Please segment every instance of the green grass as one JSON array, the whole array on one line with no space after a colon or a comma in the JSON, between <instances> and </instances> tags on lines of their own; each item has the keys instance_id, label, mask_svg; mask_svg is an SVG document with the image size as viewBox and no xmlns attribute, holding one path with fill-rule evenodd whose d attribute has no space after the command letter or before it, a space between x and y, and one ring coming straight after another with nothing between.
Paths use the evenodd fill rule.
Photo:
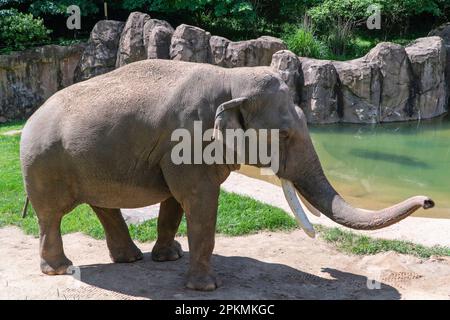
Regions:
<instances>
[{"instance_id":1,"label":"green grass","mask_svg":"<svg viewBox=\"0 0 450 320\"><path fill-rule=\"evenodd\" d=\"M403 254L413 255L422 258L428 258L432 256L450 256L450 248L440 246L428 247L405 241L393 240L377 239L347 231L342 230L338 228L328 228L316 225L316 230L320 232L321 238L328 242L333 244L342 251L348 253L360 255L371 255L383 252L392 251Z\"/></svg>"},{"instance_id":2,"label":"green grass","mask_svg":"<svg viewBox=\"0 0 450 320\"><path fill-rule=\"evenodd\" d=\"M19 136L3 136L3 132L20 129L24 122L14 122L0 125L0 227L8 225L14 225L23 229L26 234L38 235L38 226L36 216L31 208L26 218L20 218L25 195L24 193L19 160ZM222 191L220 195L217 225L217 232L229 236L234 236L250 234L265 230L270 231L290 231L297 228L295 220L281 209L259 202L248 197ZM450 248L440 247L427 247L403 241L374 239L335 228L327 228L316 224L315 228L321 238L347 253L362 255L390 251L427 258L433 255L442 256L450 256ZM63 234L78 232L82 232L97 239L105 238L103 228L93 212L87 205L81 205L64 217L61 229ZM139 225L130 226L131 237L142 242L155 240L157 236L156 228L157 220L153 219ZM186 222L184 217L177 234L186 235Z\"/></svg>"}]
</instances>

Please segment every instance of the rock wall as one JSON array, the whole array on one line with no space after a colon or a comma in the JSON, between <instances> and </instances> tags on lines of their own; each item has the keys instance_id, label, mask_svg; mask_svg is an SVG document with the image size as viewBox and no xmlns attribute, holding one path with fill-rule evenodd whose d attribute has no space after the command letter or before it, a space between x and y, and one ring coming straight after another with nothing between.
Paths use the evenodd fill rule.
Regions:
<instances>
[{"instance_id":1,"label":"rock wall","mask_svg":"<svg viewBox=\"0 0 450 320\"><path fill-rule=\"evenodd\" d=\"M309 123L334 123L339 121L338 104L338 76L336 70L331 61L311 59L300 57L301 66L301 70L303 77L302 89L300 92L300 106L303 110Z\"/></svg>"},{"instance_id":2,"label":"rock wall","mask_svg":"<svg viewBox=\"0 0 450 320\"><path fill-rule=\"evenodd\" d=\"M444 45L446 49L446 73L447 93L447 97L450 101L450 22L448 22L431 31L428 35L429 36L438 36L442 38L443 40Z\"/></svg>"},{"instance_id":3,"label":"rock wall","mask_svg":"<svg viewBox=\"0 0 450 320\"><path fill-rule=\"evenodd\" d=\"M293 92L293 99L298 102L305 114L309 123L316 123L320 124L341 122L346 123L375 123L427 119L442 115L447 112L447 88L445 72L446 68L446 50L441 37L428 37L417 39L405 48L392 43L380 43L365 56L361 58L349 61L329 61L298 57L300 64L297 71L292 65L276 63L284 59L292 59L293 54L288 51L281 51L275 54L273 60L273 66L287 82ZM301 82L295 88L288 83Z\"/></svg>"},{"instance_id":4,"label":"rock wall","mask_svg":"<svg viewBox=\"0 0 450 320\"><path fill-rule=\"evenodd\" d=\"M301 62L298 56L288 50L282 50L277 52L273 55L271 63L271 67L280 74L281 78L282 78L289 88L289 91L292 97L295 104L299 105L300 101L300 95L302 88L303 80L303 76L300 71L301 66Z\"/></svg>"},{"instance_id":5,"label":"rock wall","mask_svg":"<svg viewBox=\"0 0 450 320\"><path fill-rule=\"evenodd\" d=\"M150 16L139 12L134 12L129 15L128 19L120 36L119 45L117 56L116 65L117 68L130 63L137 61L142 60L147 58L146 51L144 44L144 26L146 22L150 20Z\"/></svg>"},{"instance_id":6,"label":"rock wall","mask_svg":"<svg viewBox=\"0 0 450 320\"><path fill-rule=\"evenodd\" d=\"M230 68L237 67L242 67L267 66L271 64L273 54L281 50L286 49L286 46L280 39L268 36L263 36L256 39L234 42L222 37L214 36L211 39L209 44L212 56L212 60L211 63L224 67Z\"/></svg>"},{"instance_id":7,"label":"rock wall","mask_svg":"<svg viewBox=\"0 0 450 320\"><path fill-rule=\"evenodd\" d=\"M437 37L419 38L407 47L403 47L392 43L380 43L365 56L355 60L343 62L333 62L338 74L340 83L340 101L339 106L342 111L340 121L354 123L375 123L427 119L441 115L446 112L445 67L445 49L441 38Z\"/></svg>"},{"instance_id":8,"label":"rock wall","mask_svg":"<svg viewBox=\"0 0 450 320\"><path fill-rule=\"evenodd\" d=\"M121 35L115 34L120 40L117 61L121 61L117 66L143 59L160 58L213 64L228 68L239 67L270 66L278 72L288 85L295 103L303 109L309 123L374 123L426 119L438 116L447 111L447 100L450 78L450 55L445 52L450 49L450 25L433 32L441 37L430 37L418 39L406 48L392 43L380 43L365 56L351 61L329 61L298 57L286 50L286 46L280 39L266 36L251 40L234 42L222 37L213 35L200 28L183 24L174 29L166 22L154 19L145 14L136 12L131 14ZM124 52L135 52L133 59L125 59L121 57ZM97 59L87 59L88 63Z\"/></svg>"},{"instance_id":9,"label":"rock wall","mask_svg":"<svg viewBox=\"0 0 450 320\"><path fill-rule=\"evenodd\" d=\"M239 67L270 66L277 71L288 85L295 103L303 109L309 123L373 123L427 119L444 114L447 110L450 85L450 23L431 32L429 37L418 39L406 47L387 42L379 44L363 57L349 61L329 61L299 57L287 50L285 45L280 39L266 36L250 40L234 42L219 36L215 36L200 28L184 24L175 29L165 21L151 18L148 14L133 11L125 23L111 20L99 21L92 30L90 38L80 60L83 45L68 48L49 46L9 56L0 56L0 83L2 91L0 98L0 120L28 117L49 95L72 83L72 74L77 82L85 80L132 62L145 59L170 59L213 64L228 68Z\"/></svg>"},{"instance_id":10,"label":"rock wall","mask_svg":"<svg viewBox=\"0 0 450 320\"><path fill-rule=\"evenodd\" d=\"M75 45L65 46L49 45L20 52L17 52L6 55L0 55L0 123L15 119L23 119L29 116L49 97L57 91L72 84L74 77L74 71L80 59L85 47L84 43Z\"/></svg>"},{"instance_id":11,"label":"rock wall","mask_svg":"<svg viewBox=\"0 0 450 320\"><path fill-rule=\"evenodd\" d=\"M120 37L125 24L123 22L108 20L101 20L94 27L82 56L75 71L74 80L76 82L83 81L98 75L106 73L115 69Z\"/></svg>"},{"instance_id":12,"label":"rock wall","mask_svg":"<svg viewBox=\"0 0 450 320\"><path fill-rule=\"evenodd\" d=\"M154 19L150 19L144 26L144 45L146 49L147 59L170 59L170 46L172 37L174 30L171 25L167 22L162 20Z\"/></svg>"},{"instance_id":13,"label":"rock wall","mask_svg":"<svg viewBox=\"0 0 450 320\"><path fill-rule=\"evenodd\" d=\"M446 112L447 104L447 87L445 74L446 70L447 53L441 38L437 37L430 37L426 38L419 38L405 48L409 59L412 70L414 88L412 88L410 116L414 119L426 119L431 118Z\"/></svg>"},{"instance_id":14,"label":"rock wall","mask_svg":"<svg viewBox=\"0 0 450 320\"><path fill-rule=\"evenodd\" d=\"M203 63L211 63L211 51L209 45L211 34L200 28L184 24L178 26L174 32L171 40L170 51L170 59L177 60L185 61Z\"/></svg>"},{"instance_id":15,"label":"rock wall","mask_svg":"<svg viewBox=\"0 0 450 320\"><path fill-rule=\"evenodd\" d=\"M278 51L286 49L285 45L280 39L266 36L250 40L234 42L220 36L213 36L208 32L198 27L182 24L174 30L170 24L163 20L151 19L149 15L138 12L132 12L128 18L122 31L119 27L124 23L109 20L98 22L92 31L87 48L80 63L79 70L86 70L83 75L76 80L84 80L101 73L99 66L106 65L105 72L113 68L109 57L116 54L116 60L115 67L119 67L132 62L145 59L169 59L203 63L210 63L225 67L262 66L269 66L272 61L272 55ZM112 29L107 33L104 28Z\"/></svg>"}]
</instances>

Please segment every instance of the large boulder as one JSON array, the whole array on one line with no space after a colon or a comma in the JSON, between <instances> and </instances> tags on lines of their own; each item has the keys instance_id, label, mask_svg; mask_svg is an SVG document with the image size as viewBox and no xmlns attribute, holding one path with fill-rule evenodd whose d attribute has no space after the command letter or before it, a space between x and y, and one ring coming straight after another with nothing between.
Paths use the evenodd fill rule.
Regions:
<instances>
[{"instance_id":1,"label":"large boulder","mask_svg":"<svg viewBox=\"0 0 450 320\"><path fill-rule=\"evenodd\" d=\"M263 36L256 39L234 42L222 37L214 37L211 42L212 60L214 64L229 68L238 67L270 66L273 54L278 51L287 49L283 41L277 38L268 36Z\"/></svg>"},{"instance_id":2,"label":"large boulder","mask_svg":"<svg viewBox=\"0 0 450 320\"><path fill-rule=\"evenodd\" d=\"M86 47L75 71L74 82L83 81L98 75L106 73L115 69L117 53L121 34L125 24L122 22L110 20L102 20L97 22L92 30Z\"/></svg>"},{"instance_id":3,"label":"large boulder","mask_svg":"<svg viewBox=\"0 0 450 320\"><path fill-rule=\"evenodd\" d=\"M301 65L299 58L295 54L288 50L282 50L275 53L272 57L271 67L280 74L281 77L287 85L289 89L291 95L295 104L299 104L300 100L299 94L301 91L302 76L300 71Z\"/></svg>"},{"instance_id":4,"label":"large boulder","mask_svg":"<svg viewBox=\"0 0 450 320\"><path fill-rule=\"evenodd\" d=\"M150 15L139 12L132 12L129 16L126 23L121 35L120 39L119 46L116 63L116 67L120 67L127 64L137 61L146 59L147 55L144 44L144 39L143 32L145 23L150 20Z\"/></svg>"},{"instance_id":5,"label":"large boulder","mask_svg":"<svg viewBox=\"0 0 450 320\"><path fill-rule=\"evenodd\" d=\"M443 43L446 49L446 73L447 93L448 91L447 95L450 99L450 22L448 22L431 31L428 36L438 36L442 38L443 39Z\"/></svg>"},{"instance_id":6,"label":"large boulder","mask_svg":"<svg viewBox=\"0 0 450 320\"><path fill-rule=\"evenodd\" d=\"M380 43L365 56L359 59L342 62L333 62L339 77L340 85L339 105L342 112L342 121L354 123L372 123L413 120L433 117L445 113L446 100L444 72L445 66L445 50L439 37L420 38L406 48L392 43Z\"/></svg>"},{"instance_id":7,"label":"large boulder","mask_svg":"<svg viewBox=\"0 0 450 320\"><path fill-rule=\"evenodd\" d=\"M377 64L364 61L364 59L357 59L349 61L332 61L335 67L339 78L340 86L338 99L342 115L341 121L352 123L378 123L378 119L380 99L380 74Z\"/></svg>"},{"instance_id":8,"label":"large boulder","mask_svg":"<svg viewBox=\"0 0 450 320\"><path fill-rule=\"evenodd\" d=\"M375 63L378 67L380 73L379 77L380 85L380 91L379 112L378 116L379 122L387 122L407 120L413 118L415 113L412 99L413 83L413 75L408 57L404 47L393 43L383 42L374 47L363 59L366 63Z\"/></svg>"},{"instance_id":9,"label":"large boulder","mask_svg":"<svg viewBox=\"0 0 450 320\"><path fill-rule=\"evenodd\" d=\"M450 45L450 22L447 22L437 28L430 31L428 35L429 37L433 36L437 36L441 37L444 41L445 45Z\"/></svg>"},{"instance_id":10,"label":"large boulder","mask_svg":"<svg viewBox=\"0 0 450 320\"><path fill-rule=\"evenodd\" d=\"M440 37L427 37L418 39L405 48L412 66L414 78L414 108L417 114L416 118L423 119L435 117L444 113L447 105L446 85L445 80L446 52L443 41Z\"/></svg>"},{"instance_id":11,"label":"large boulder","mask_svg":"<svg viewBox=\"0 0 450 320\"><path fill-rule=\"evenodd\" d=\"M283 41L277 38L268 36L263 36L256 39L236 42L230 42L227 48L227 67L242 67L265 66L269 66L271 62L273 54L278 51L283 50L287 48Z\"/></svg>"},{"instance_id":12,"label":"large boulder","mask_svg":"<svg viewBox=\"0 0 450 320\"><path fill-rule=\"evenodd\" d=\"M162 20L154 19L150 19L145 23L143 32L144 42L144 46L146 51L146 55L147 59L170 59L170 48L171 40L174 30L171 25L167 22Z\"/></svg>"},{"instance_id":13,"label":"large boulder","mask_svg":"<svg viewBox=\"0 0 450 320\"><path fill-rule=\"evenodd\" d=\"M303 110L309 123L332 123L339 122L338 101L338 79L336 70L331 61L306 58L300 57L303 76L303 88L301 92L300 106Z\"/></svg>"},{"instance_id":14,"label":"large boulder","mask_svg":"<svg viewBox=\"0 0 450 320\"><path fill-rule=\"evenodd\" d=\"M192 62L207 63L211 63L210 42L211 34L200 28L184 24L183 25L178 26L172 36L170 50L170 58L174 60L188 61Z\"/></svg>"},{"instance_id":15,"label":"large boulder","mask_svg":"<svg viewBox=\"0 0 450 320\"><path fill-rule=\"evenodd\" d=\"M227 48L229 44L231 41L223 37L219 36L212 36L210 39L211 59L212 59L211 63L217 65L225 67L228 65L227 58Z\"/></svg>"}]
</instances>

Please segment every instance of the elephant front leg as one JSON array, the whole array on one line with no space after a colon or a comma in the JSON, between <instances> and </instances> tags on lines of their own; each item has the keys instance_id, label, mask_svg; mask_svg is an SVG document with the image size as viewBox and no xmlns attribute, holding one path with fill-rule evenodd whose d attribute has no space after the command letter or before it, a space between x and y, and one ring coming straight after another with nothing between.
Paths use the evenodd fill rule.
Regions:
<instances>
[{"instance_id":1,"label":"elephant front leg","mask_svg":"<svg viewBox=\"0 0 450 320\"><path fill-rule=\"evenodd\" d=\"M213 272L211 265L211 259L215 241L215 233L220 185L229 175L229 170L227 166L199 165L173 165L168 153L161 163L164 177L173 196L181 205L184 210L187 222L187 227L189 250L190 266L186 286L191 289L209 291L216 289L220 284Z\"/></svg>"},{"instance_id":2,"label":"elephant front leg","mask_svg":"<svg viewBox=\"0 0 450 320\"><path fill-rule=\"evenodd\" d=\"M166 261L173 261L183 257L183 252L181 246L178 241L174 240L176 234L183 215L183 210L180 204L172 197L161 203L159 212L157 229L158 233L158 237L155 245L152 251L152 259L159 262Z\"/></svg>"},{"instance_id":3,"label":"elephant front leg","mask_svg":"<svg viewBox=\"0 0 450 320\"><path fill-rule=\"evenodd\" d=\"M211 186L208 190L204 190L192 199L187 200L185 205L188 233L188 238L190 257L190 267L186 286L191 289L207 291L215 290L220 284L217 279L212 270L211 263L211 258L214 247L219 191L219 187Z\"/></svg>"}]
</instances>

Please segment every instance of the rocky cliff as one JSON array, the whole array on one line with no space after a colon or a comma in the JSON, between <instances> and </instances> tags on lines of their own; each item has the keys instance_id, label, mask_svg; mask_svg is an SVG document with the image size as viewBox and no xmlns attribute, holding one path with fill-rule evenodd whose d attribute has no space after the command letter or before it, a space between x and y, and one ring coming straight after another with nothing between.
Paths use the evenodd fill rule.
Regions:
<instances>
[{"instance_id":1,"label":"rocky cliff","mask_svg":"<svg viewBox=\"0 0 450 320\"><path fill-rule=\"evenodd\" d=\"M8 55L0 55L0 123L15 119L22 119L26 118L30 115L49 97L57 91L72 84L74 76L74 71L79 61L84 50L84 44L76 44L78 45L66 46L49 45L20 52L16 52Z\"/></svg>"}]
</instances>

